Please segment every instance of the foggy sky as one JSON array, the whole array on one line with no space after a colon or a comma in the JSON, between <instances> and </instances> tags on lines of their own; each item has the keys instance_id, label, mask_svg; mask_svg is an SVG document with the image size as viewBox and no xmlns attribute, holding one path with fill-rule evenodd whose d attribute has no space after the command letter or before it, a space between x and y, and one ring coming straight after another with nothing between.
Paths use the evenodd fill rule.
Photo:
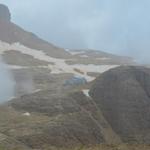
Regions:
<instances>
[{"instance_id":1,"label":"foggy sky","mask_svg":"<svg viewBox=\"0 0 150 150\"><path fill-rule=\"evenodd\" d=\"M11 10L12 16L12 20L24 28L35 33L39 36L56 45L66 48L87 48L101 50L117 54L128 55L133 56L139 59L144 62L150 62L149 56L150 52L150 0L84 0L22 0L0 0L0 3L7 4Z\"/></svg>"}]
</instances>

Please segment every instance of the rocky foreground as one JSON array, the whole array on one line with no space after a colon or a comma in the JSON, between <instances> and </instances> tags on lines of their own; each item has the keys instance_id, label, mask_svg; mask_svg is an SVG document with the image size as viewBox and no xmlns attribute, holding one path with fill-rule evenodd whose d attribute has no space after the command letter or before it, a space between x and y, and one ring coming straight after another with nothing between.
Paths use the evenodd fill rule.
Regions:
<instances>
[{"instance_id":1,"label":"rocky foreground","mask_svg":"<svg viewBox=\"0 0 150 150\"><path fill-rule=\"evenodd\" d=\"M88 85L89 90L88 94L84 89L85 87L79 87L69 91L66 88L61 91L47 90L39 91L36 93L22 96L2 105L0 111L0 128L1 138L0 143L5 146L6 143L8 149L11 149L12 147L21 146L20 149L37 149L41 150L58 149L107 149L118 149L122 150L127 149L148 149L150 134L150 122L149 118L150 108L149 90L150 86L150 69L142 67L124 66L107 71L97 78L92 85ZM62 92L67 90L68 92Z\"/></svg>"}]
</instances>

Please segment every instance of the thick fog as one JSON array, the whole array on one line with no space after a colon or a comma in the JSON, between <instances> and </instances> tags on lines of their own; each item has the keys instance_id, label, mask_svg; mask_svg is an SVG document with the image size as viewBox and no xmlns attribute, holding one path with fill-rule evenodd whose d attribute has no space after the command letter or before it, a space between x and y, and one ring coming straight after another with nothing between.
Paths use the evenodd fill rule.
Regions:
<instances>
[{"instance_id":1,"label":"thick fog","mask_svg":"<svg viewBox=\"0 0 150 150\"><path fill-rule=\"evenodd\" d=\"M2 59L0 59L0 103L1 103L10 99L14 96L14 89L15 83L13 79L13 77L10 71L6 65L2 62Z\"/></svg>"},{"instance_id":2,"label":"thick fog","mask_svg":"<svg viewBox=\"0 0 150 150\"><path fill-rule=\"evenodd\" d=\"M128 55L132 56L138 59L143 62L149 62L150 41L150 19L149 15L150 11L150 1L146 0L140 1L142 0L43 0L45 1L37 0L12 0L14 1L6 0L1 0L0 2L8 5L12 13L12 20L26 29L36 33L41 37L55 44L65 48L88 48L106 51L117 54Z\"/></svg>"}]
</instances>

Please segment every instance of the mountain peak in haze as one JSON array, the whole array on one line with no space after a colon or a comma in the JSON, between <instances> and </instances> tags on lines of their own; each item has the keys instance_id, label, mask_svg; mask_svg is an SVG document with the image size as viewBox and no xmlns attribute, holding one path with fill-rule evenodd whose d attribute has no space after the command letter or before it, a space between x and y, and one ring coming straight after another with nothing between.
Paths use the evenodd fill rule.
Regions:
<instances>
[{"instance_id":1,"label":"mountain peak in haze","mask_svg":"<svg viewBox=\"0 0 150 150\"><path fill-rule=\"evenodd\" d=\"M7 6L6 5L0 4L0 20L6 21L10 21L11 19L11 15L9 10Z\"/></svg>"}]
</instances>

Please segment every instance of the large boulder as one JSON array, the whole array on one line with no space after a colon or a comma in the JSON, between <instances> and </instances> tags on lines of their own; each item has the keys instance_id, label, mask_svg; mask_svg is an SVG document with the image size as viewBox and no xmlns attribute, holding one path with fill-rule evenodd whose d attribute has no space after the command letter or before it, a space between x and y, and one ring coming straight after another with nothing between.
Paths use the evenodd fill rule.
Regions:
<instances>
[{"instance_id":1,"label":"large boulder","mask_svg":"<svg viewBox=\"0 0 150 150\"><path fill-rule=\"evenodd\" d=\"M150 143L150 69L144 67L126 66L122 66L108 71L103 74L95 80L95 83L91 89L89 94L91 96L101 109L104 116L115 132L121 137L124 142L139 142Z\"/></svg>"}]
</instances>

